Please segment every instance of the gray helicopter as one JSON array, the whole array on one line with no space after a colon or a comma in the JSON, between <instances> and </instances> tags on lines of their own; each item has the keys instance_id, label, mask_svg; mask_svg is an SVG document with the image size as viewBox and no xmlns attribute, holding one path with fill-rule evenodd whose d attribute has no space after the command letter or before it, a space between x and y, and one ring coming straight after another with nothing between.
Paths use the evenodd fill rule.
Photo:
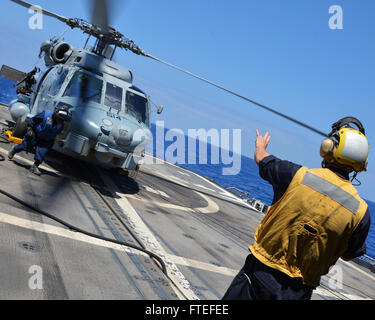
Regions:
<instances>
[{"instance_id":1,"label":"gray helicopter","mask_svg":"<svg viewBox=\"0 0 375 320\"><path fill-rule=\"evenodd\" d=\"M72 119L66 124L63 132L57 138L53 148L57 151L79 159L92 162L105 167L121 169L132 174L139 169L138 163L145 155L145 148L152 135L150 129L150 110L153 103L148 95L133 85L133 73L113 61L115 50L121 48L151 59L166 65L264 109L325 137L327 134L291 117L199 76L153 56L139 48L136 44L109 25L108 0L93 0L93 11L91 24L79 18L68 18L43 9L41 13L59 20L72 28L77 28L89 35L84 48L75 48L56 37L41 44L40 56L44 55L44 59L47 70L39 78L34 90L29 89L33 82L34 71L26 75L26 80L21 78L27 74L14 70L0 74L19 74L18 79L25 82L25 89L19 88L18 99L10 103L9 110L12 118L16 123L13 136L22 138L25 133L28 119L46 109L51 110L61 106L68 106ZM35 8L30 4L21 0L9 0L27 8ZM93 47L88 46L90 37L97 39ZM158 115L163 111L163 107L157 107Z\"/></svg>"},{"instance_id":2,"label":"gray helicopter","mask_svg":"<svg viewBox=\"0 0 375 320\"><path fill-rule=\"evenodd\" d=\"M39 57L44 56L46 71L40 75L38 81L34 81L35 69L22 80L26 85L17 90L18 98L9 104L9 111L15 124L12 136L22 138L25 133L28 120L40 112L65 106L69 108L70 120L65 125L64 131L57 137L53 149L64 154L105 167L122 169L126 172L131 172L138 169L138 162L144 155L144 151L147 143L152 137L150 129L150 118L151 100L147 94L133 85L133 75L131 71L120 66L112 60L115 52L116 48L123 48L138 54L147 55L130 40L108 25L107 1L101 0L95 0L94 5L92 24L80 19L71 19L43 10L43 14L57 19L65 23L72 28L79 28L89 35L84 48L75 48L65 42L60 41L56 38L42 43ZM27 8L33 7L29 3L17 0L10 0ZM93 47L88 46L90 37L95 37L96 41ZM33 91L27 83L35 84ZM162 107L158 107L158 114L162 113Z\"/></svg>"}]
</instances>

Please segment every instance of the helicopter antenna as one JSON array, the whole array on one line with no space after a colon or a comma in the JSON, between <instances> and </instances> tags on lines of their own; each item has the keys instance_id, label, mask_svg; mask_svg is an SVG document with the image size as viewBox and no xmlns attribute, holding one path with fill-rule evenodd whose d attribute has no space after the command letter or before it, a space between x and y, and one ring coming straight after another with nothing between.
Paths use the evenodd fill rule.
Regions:
<instances>
[{"instance_id":1,"label":"helicopter antenna","mask_svg":"<svg viewBox=\"0 0 375 320\"><path fill-rule=\"evenodd\" d=\"M69 29L69 27L65 29L59 36L55 37L52 38L51 41L59 41L59 38L60 40Z\"/></svg>"}]
</instances>

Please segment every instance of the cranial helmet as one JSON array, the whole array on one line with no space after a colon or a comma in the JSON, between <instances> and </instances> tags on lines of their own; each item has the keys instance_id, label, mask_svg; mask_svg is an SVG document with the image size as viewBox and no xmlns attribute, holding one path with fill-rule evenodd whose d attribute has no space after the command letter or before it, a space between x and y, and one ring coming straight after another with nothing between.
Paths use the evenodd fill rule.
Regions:
<instances>
[{"instance_id":1,"label":"cranial helmet","mask_svg":"<svg viewBox=\"0 0 375 320\"><path fill-rule=\"evenodd\" d=\"M57 117L64 121L68 121L70 120L69 107L64 105L63 106L59 106L55 109L55 113Z\"/></svg>"},{"instance_id":2,"label":"cranial helmet","mask_svg":"<svg viewBox=\"0 0 375 320\"><path fill-rule=\"evenodd\" d=\"M368 141L366 137L364 128L359 120L353 117L345 117L332 125L332 130L327 139L322 142L320 149L320 154L324 159L323 163L334 163L347 169L351 169L356 172L366 171L367 169L369 146ZM350 123L356 125L359 130L355 129L349 125Z\"/></svg>"}]
</instances>

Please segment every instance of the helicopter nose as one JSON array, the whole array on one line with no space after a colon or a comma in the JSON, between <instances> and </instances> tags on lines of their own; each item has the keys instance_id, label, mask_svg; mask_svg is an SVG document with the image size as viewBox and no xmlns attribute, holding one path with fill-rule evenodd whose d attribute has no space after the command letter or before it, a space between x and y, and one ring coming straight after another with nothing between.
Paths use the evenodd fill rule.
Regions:
<instances>
[{"instance_id":1,"label":"helicopter nose","mask_svg":"<svg viewBox=\"0 0 375 320\"><path fill-rule=\"evenodd\" d=\"M82 108L76 108L75 112L74 112L70 122L71 130L80 134L90 139L91 140L95 140L100 132L100 123L95 115L96 114L91 114L87 112L83 112ZM111 130L111 127L105 127L110 130Z\"/></svg>"},{"instance_id":2,"label":"helicopter nose","mask_svg":"<svg viewBox=\"0 0 375 320\"><path fill-rule=\"evenodd\" d=\"M110 135L114 140L117 145L125 147L131 145L133 138L133 131L130 127L122 125L114 127L111 131Z\"/></svg>"}]
</instances>

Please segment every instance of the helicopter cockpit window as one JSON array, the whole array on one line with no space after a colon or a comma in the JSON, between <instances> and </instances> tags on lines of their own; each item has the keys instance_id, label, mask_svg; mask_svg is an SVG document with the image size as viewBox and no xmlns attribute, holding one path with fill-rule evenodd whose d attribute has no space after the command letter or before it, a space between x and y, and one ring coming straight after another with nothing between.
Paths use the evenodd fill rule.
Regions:
<instances>
[{"instance_id":1,"label":"helicopter cockpit window","mask_svg":"<svg viewBox=\"0 0 375 320\"><path fill-rule=\"evenodd\" d=\"M90 101L92 102L101 103L102 89L103 85L103 81L99 79L82 72L77 72L73 77L65 91L64 96L75 97L80 97L86 102Z\"/></svg>"},{"instance_id":2,"label":"helicopter cockpit window","mask_svg":"<svg viewBox=\"0 0 375 320\"><path fill-rule=\"evenodd\" d=\"M63 72L59 74L57 72L57 79L53 82L51 87L50 90L50 94L51 96L55 96L59 93L62 86L65 81L66 77L68 73L68 70L64 70Z\"/></svg>"},{"instance_id":3,"label":"helicopter cockpit window","mask_svg":"<svg viewBox=\"0 0 375 320\"><path fill-rule=\"evenodd\" d=\"M142 122L146 124L148 124L147 108L147 99L143 97L129 91L128 90L126 97L126 110L130 115L134 116L137 120Z\"/></svg>"},{"instance_id":4,"label":"helicopter cockpit window","mask_svg":"<svg viewBox=\"0 0 375 320\"><path fill-rule=\"evenodd\" d=\"M107 83L106 88L105 102L104 105L118 111L121 111L122 101L123 89L110 83Z\"/></svg>"}]
</instances>

